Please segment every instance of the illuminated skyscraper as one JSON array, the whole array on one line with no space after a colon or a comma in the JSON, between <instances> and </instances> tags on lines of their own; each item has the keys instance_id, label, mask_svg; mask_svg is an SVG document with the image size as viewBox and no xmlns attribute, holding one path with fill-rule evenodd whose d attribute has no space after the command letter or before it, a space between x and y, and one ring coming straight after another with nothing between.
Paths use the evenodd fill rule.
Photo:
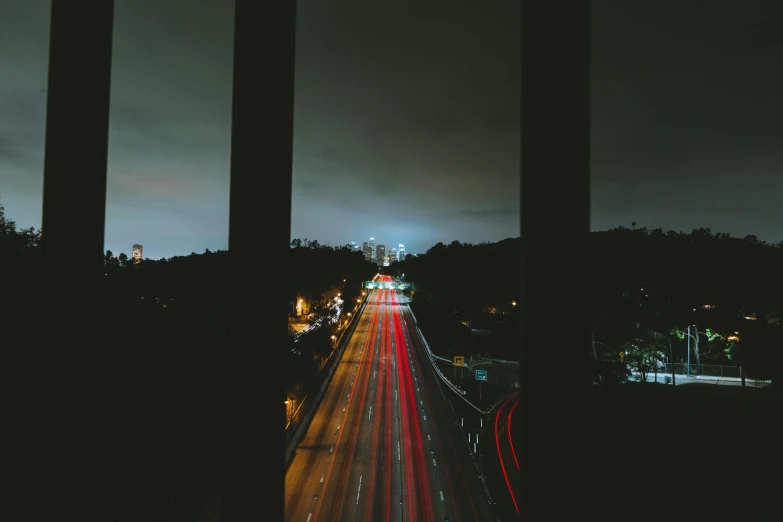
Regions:
<instances>
[{"instance_id":1,"label":"illuminated skyscraper","mask_svg":"<svg viewBox=\"0 0 783 522\"><path fill-rule=\"evenodd\" d=\"M400 244L398 245L397 254L397 260L400 261L404 260L405 256L405 249L404 244Z\"/></svg>"},{"instance_id":2,"label":"illuminated skyscraper","mask_svg":"<svg viewBox=\"0 0 783 522\"><path fill-rule=\"evenodd\" d=\"M365 258L368 262L372 262L372 256L373 252L372 251L369 243L365 241L362 245L362 251Z\"/></svg>"},{"instance_id":3,"label":"illuminated skyscraper","mask_svg":"<svg viewBox=\"0 0 783 522\"><path fill-rule=\"evenodd\" d=\"M393 262L398 261L397 255L397 251L394 247L389 250L388 257L390 262Z\"/></svg>"},{"instance_id":4,"label":"illuminated skyscraper","mask_svg":"<svg viewBox=\"0 0 783 522\"><path fill-rule=\"evenodd\" d=\"M137 263L141 261L143 257L143 245L139 244L134 244L132 248L132 258L134 263Z\"/></svg>"},{"instance_id":5,"label":"illuminated skyscraper","mask_svg":"<svg viewBox=\"0 0 783 522\"><path fill-rule=\"evenodd\" d=\"M376 254L375 259L376 263L381 264L382 264L386 255L386 250L385 245L379 245L376 247L375 254Z\"/></svg>"},{"instance_id":6,"label":"illuminated skyscraper","mask_svg":"<svg viewBox=\"0 0 783 522\"><path fill-rule=\"evenodd\" d=\"M371 257L370 261L376 261L376 256L375 239L371 236L369 243L369 248L371 253Z\"/></svg>"}]
</instances>

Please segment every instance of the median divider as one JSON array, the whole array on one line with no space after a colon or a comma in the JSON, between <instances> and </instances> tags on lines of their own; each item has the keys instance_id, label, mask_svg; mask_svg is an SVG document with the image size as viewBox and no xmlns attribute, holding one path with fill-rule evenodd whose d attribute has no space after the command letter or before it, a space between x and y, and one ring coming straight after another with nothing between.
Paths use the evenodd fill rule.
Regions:
<instances>
[{"instance_id":1,"label":"median divider","mask_svg":"<svg viewBox=\"0 0 783 522\"><path fill-rule=\"evenodd\" d=\"M348 326L342 332L337 341L337 347L333 353L330 360L327 365L326 373L319 389L315 394L308 394L308 397L312 395L313 398L304 414L303 418L296 430L286 449L285 458L285 465L287 470L295 453L296 447L307 429L318 406L328 386L347 345L347 341L353 333L360 317L364 311L367 301L365 298L356 314L354 314Z\"/></svg>"}]
</instances>

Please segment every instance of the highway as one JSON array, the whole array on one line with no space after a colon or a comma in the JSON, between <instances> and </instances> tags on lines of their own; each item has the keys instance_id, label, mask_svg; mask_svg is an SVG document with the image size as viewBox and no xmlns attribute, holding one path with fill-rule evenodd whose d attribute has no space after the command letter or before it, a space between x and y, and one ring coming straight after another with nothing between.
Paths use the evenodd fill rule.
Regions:
<instances>
[{"instance_id":1,"label":"highway","mask_svg":"<svg viewBox=\"0 0 783 522\"><path fill-rule=\"evenodd\" d=\"M397 290L372 290L352 336L348 341L342 358L286 473L285 520L301 522L334 521L390 522L395 521L494 521L466 443L419 341L410 310Z\"/></svg>"}]
</instances>

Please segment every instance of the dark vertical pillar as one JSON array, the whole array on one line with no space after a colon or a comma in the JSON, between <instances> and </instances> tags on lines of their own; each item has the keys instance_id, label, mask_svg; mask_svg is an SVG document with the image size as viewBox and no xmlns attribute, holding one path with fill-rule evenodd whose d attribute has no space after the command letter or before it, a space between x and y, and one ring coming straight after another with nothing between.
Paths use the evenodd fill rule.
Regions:
<instances>
[{"instance_id":1,"label":"dark vertical pillar","mask_svg":"<svg viewBox=\"0 0 783 522\"><path fill-rule=\"evenodd\" d=\"M226 404L229 449L223 492L222 515L226 521L283 520L285 395L282 385L284 359L280 348L287 333L287 305L281 284L286 270L285 263L290 241L293 129L294 58L296 2L290 0L236 0L229 244L232 284L236 293L231 306L230 324L231 334L225 350L228 372Z\"/></svg>"},{"instance_id":2,"label":"dark vertical pillar","mask_svg":"<svg viewBox=\"0 0 783 522\"><path fill-rule=\"evenodd\" d=\"M46 122L42 232L44 275L47 292L43 303L40 388L43 422L48 425L39 431L31 430L31 436L58 441L53 444L40 443L41 473L41 509L53 511L40 514L39 520L92 520L91 503L97 500L92 488L96 483L95 470L91 465L90 412L89 366L96 343L95 332L98 290L102 273L105 215L112 36L114 4L112 0L52 0ZM53 500L57 513L46 505ZM44 471L54 465L52 474Z\"/></svg>"},{"instance_id":3,"label":"dark vertical pillar","mask_svg":"<svg viewBox=\"0 0 783 522\"><path fill-rule=\"evenodd\" d=\"M563 3L544 0L523 0L521 37L522 51L522 142L521 159L522 317L521 389L522 457L520 462L523 484L521 511L522 520L591 520L584 501L585 411L587 407L590 347L588 297L586 288L590 206L589 189L590 146L589 133L589 2L584 0Z\"/></svg>"}]
</instances>

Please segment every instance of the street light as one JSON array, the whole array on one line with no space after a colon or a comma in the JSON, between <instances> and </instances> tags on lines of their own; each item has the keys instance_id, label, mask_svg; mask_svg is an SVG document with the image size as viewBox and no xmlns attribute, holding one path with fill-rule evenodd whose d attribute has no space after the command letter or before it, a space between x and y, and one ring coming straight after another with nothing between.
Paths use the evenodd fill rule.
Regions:
<instances>
[{"instance_id":1,"label":"street light","mask_svg":"<svg viewBox=\"0 0 783 522\"><path fill-rule=\"evenodd\" d=\"M698 335L701 334L707 336L706 332L699 332L695 325L689 325L685 333L688 337L688 360L687 364L688 368L688 375L690 378L691 372L691 366L690 362L691 352L690 340L693 338L697 352L698 352ZM693 326L695 332L695 336L690 333L691 326Z\"/></svg>"}]
</instances>

